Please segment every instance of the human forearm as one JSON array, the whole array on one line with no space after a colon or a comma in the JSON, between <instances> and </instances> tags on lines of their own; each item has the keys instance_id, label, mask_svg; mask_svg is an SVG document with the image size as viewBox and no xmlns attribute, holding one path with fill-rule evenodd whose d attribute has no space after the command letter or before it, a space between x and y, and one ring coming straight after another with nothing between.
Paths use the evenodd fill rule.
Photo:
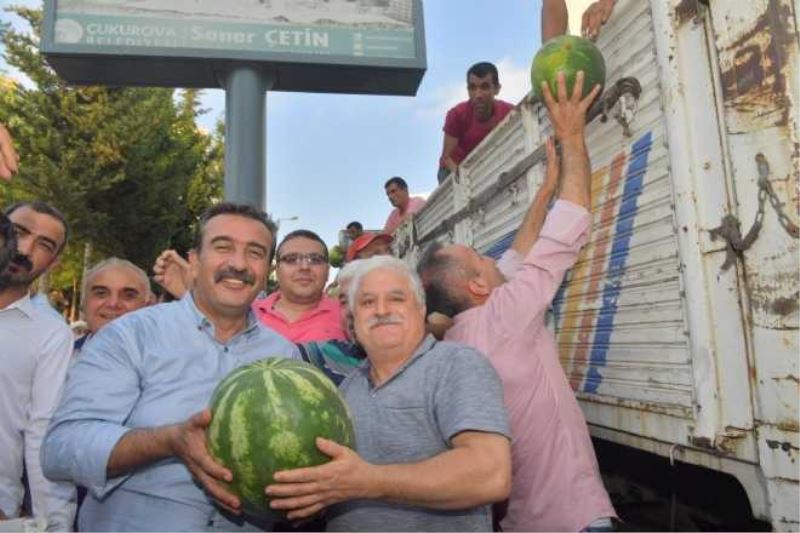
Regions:
<instances>
[{"instance_id":1,"label":"human forearm","mask_svg":"<svg viewBox=\"0 0 800 533\"><path fill-rule=\"evenodd\" d=\"M110 454L106 468L107 477L112 478L120 476L162 459L174 456L174 443L178 430L178 426L172 425L154 428L145 428L133 430L125 434L117 443Z\"/></svg>"},{"instance_id":2,"label":"human forearm","mask_svg":"<svg viewBox=\"0 0 800 533\"><path fill-rule=\"evenodd\" d=\"M543 0L541 10L541 34L543 43L555 37L566 33L568 24L568 12L565 0Z\"/></svg>"},{"instance_id":3,"label":"human forearm","mask_svg":"<svg viewBox=\"0 0 800 533\"><path fill-rule=\"evenodd\" d=\"M485 435L497 441L488 449L482 449L465 447L453 449L421 462L410 464L375 465L374 485L370 495L377 499L394 501L402 503L436 509L448 510L463 509L500 501L506 498L510 490L511 470L509 444L507 438L497 435Z\"/></svg>"},{"instance_id":4,"label":"human forearm","mask_svg":"<svg viewBox=\"0 0 800 533\"><path fill-rule=\"evenodd\" d=\"M543 185L537 192L534 199L524 217L523 221L518 230L510 248L525 256L537 239L544 223L550 201L555 192L555 188Z\"/></svg>"},{"instance_id":5,"label":"human forearm","mask_svg":"<svg viewBox=\"0 0 800 533\"><path fill-rule=\"evenodd\" d=\"M583 133L561 138L563 168L563 176L559 198L572 202L589 210L591 206L591 192L590 163Z\"/></svg>"}]
</instances>

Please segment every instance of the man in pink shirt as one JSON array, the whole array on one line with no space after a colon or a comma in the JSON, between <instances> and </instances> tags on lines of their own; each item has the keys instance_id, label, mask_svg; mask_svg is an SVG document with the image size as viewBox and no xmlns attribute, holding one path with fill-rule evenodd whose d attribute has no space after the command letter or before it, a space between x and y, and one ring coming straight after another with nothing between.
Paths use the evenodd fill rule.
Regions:
<instances>
[{"instance_id":1,"label":"man in pink shirt","mask_svg":"<svg viewBox=\"0 0 800 533\"><path fill-rule=\"evenodd\" d=\"M324 294L324 288L328 278L329 268L327 247L324 242L316 233L306 230L297 230L286 235L278 247L276 254L276 272L279 289L266 298L254 302L253 307L260 321L289 340L296 343L330 340L346 340L346 335L341 320L341 307L338 301Z\"/></svg>"},{"instance_id":2,"label":"man in pink shirt","mask_svg":"<svg viewBox=\"0 0 800 533\"><path fill-rule=\"evenodd\" d=\"M403 178L395 176L389 179L385 185L385 189L388 199L394 208L387 218L384 228L384 233L392 234L396 228L402 224L408 217L419 210L425 205L425 201L421 198L409 196L408 185Z\"/></svg>"},{"instance_id":3,"label":"man in pink shirt","mask_svg":"<svg viewBox=\"0 0 800 533\"><path fill-rule=\"evenodd\" d=\"M545 313L566 272L573 265L586 238L590 220L590 168L584 137L585 113L600 88L596 87L583 101L580 97L584 76L580 72L572 95L568 99L562 75L559 80L558 102L546 91L546 102L555 134L562 147L563 163L559 197L542 224L551 195L555 192L559 167L552 142L548 142L548 176L529 209L510 248L497 263L467 247L434 245L423 254L418 269L426 289L428 312L437 311L454 317L454 324L444 339L466 343L486 354L502 379L512 430L512 488L507 513L500 523L504 531L586 531L610 530L615 513L601 479L585 420L560 364L554 336L545 326Z\"/></svg>"},{"instance_id":4,"label":"man in pink shirt","mask_svg":"<svg viewBox=\"0 0 800 533\"><path fill-rule=\"evenodd\" d=\"M452 172L455 172L462 161L506 116L514 108L513 104L497 99L501 86L497 69L493 63L481 62L472 66L467 72L467 88L469 99L456 105L448 111L445 122L443 147L438 175L439 184Z\"/></svg>"}]
</instances>

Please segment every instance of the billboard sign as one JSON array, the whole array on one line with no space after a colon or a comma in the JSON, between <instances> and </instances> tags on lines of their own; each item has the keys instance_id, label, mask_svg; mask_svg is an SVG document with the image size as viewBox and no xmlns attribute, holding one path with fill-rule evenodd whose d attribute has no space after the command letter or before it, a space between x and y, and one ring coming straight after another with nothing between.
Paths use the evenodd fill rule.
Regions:
<instances>
[{"instance_id":1,"label":"billboard sign","mask_svg":"<svg viewBox=\"0 0 800 533\"><path fill-rule=\"evenodd\" d=\"M240 63L259 64L271 70L274 80L273 90L399 94L415 94L425 68L425 50L421 0L45 0L45 22L42 50L58 73L70 82L127 85L158 85L192 87L219 87L219 73Z\"/></svg>"}]
</instances>

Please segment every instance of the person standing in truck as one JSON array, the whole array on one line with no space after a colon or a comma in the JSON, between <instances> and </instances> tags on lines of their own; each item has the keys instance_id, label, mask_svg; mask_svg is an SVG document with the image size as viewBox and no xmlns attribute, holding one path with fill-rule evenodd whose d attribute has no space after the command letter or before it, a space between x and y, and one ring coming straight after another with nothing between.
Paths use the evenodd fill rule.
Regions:
<instances>
[{"instance_id":1,"label":"person standing in truck","mask_svg":"<svg viewBox=\"0 0 800 533\"><path fill-rule=\"evenodd\" d=\"M496 98L501 88L498 71L494 64L487 62L480 62L471 66L467 72L467 90L469 98L450 109L447 113L443 129L444 138L439 170L437 178L441 184L450 174L457 171L459 165L466 157L510 112L514 108L513 104Z\"/></svg>"}]
</instances>

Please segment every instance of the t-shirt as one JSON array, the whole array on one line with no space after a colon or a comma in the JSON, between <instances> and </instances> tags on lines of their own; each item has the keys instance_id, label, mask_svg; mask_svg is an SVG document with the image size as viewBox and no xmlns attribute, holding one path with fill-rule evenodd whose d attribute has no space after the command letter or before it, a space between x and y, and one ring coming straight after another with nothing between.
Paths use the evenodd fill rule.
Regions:
<instances>
[{"instance_id":1,"label":"t-shirt","mask_svg":"<svg viewBox=\"0 0 800 533\"><path fill-rule=\"evenodd\" d=\"M447 114L445 124L443 129L444 133L458 139L458 145L450 156L456 163L460 163L506 116L514 108L513 104L500 100L495 100L493 104L493 112L491 117L485 122L478 121L474 114L474 110L469 101L462 102L450 109ZM440 168L445 166L442 159L440 163Z\"/></svg>"},{"instance_id":2,"label":"t-shirt","mask_svg":"<svg viewBox=\"0 0 800 533\"><path fill-rule=\"evenodd\" d=\"M394 208L388 217L384 227L384 233L392 234L397 227L410 215L420 210L426 204L424 199L417 197L410 197L408 205L406 206L406 210L401 214L399 208Z\"/></svg>"},{"instance_id":3,"label":"t-shirt","mask_svg":"<svg viewBox=\"0 0 800 533\"><path fill-rule=\"evenodd\" d=\"M380 464L412 463L425 460L452 449L451 439L460 432L471 430L509 435L502 389L498 376L486 359L476 350L460 344L436 341L430 334L424 340L413 356L388 380L375 388L369 377L369 360L365 361L342 382L340 389L350 408L356 430L357 451L365 461ZM490 505L458 510L437 510L386 501L354 500L335 505L329 510L327 531L492 531Z\"/></svg>"}]
</instances>

